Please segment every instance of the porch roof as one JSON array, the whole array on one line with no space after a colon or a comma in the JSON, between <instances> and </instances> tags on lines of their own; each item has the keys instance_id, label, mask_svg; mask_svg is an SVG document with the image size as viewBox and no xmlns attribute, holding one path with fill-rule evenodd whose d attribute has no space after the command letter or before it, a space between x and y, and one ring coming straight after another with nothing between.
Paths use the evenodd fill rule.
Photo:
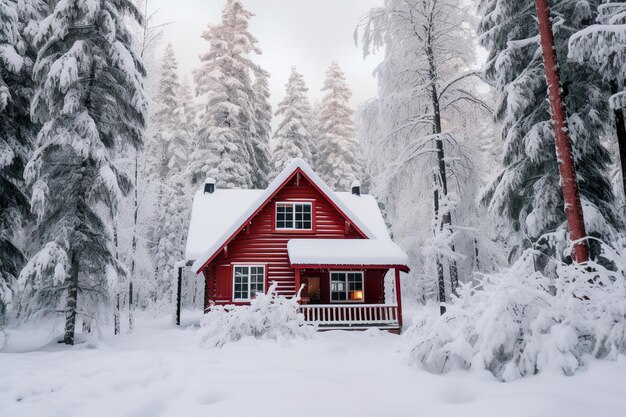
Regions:
<instances>
[{"instance_id":1,"label":"porch roof","mask_svg":"<svg viewBox=\"0 0 626 417\"><path fill-rule=\"evenodd\" d=\"M389 239L291 239L287 244L290 263L294 266L303 265L309 266L318 265L343 265L376 266L401 266L408 271L408 256L399 246Z\"/></svg>"}]
</instances>

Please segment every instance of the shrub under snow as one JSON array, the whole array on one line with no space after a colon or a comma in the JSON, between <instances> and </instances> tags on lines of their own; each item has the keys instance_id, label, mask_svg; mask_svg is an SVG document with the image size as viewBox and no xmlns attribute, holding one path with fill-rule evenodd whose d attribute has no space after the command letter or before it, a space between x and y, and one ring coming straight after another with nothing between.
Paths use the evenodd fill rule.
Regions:
<instances>
[{"instance_id":1,"label":"shrub under snow","mask_svg":"<svg viewBox=\"0 0 626 417\"><path fill-rule=\"evenodd\" d=\"M533 270L533 256L539 256L530 250L514 265L504 272L482 276L477 286L468 284L459 289L460 296L449 305L445 316L439 316L438 308L427 308L414 318L413 325L405 332L403 342L412 360L420 363L427 369L434 372L445 372L456 367L488 370L505 382L546 370L559 370L568 375L575 373L584 363L584 355L615 360L626 353L626 241L622 240L613 247L604 246L603 257L610 269L592 261L585 267L561 264L557 265L555 279L551 279Z\"/></svg>"},{"instance_id":2,"label":"shrub under snow","mask_svg":"<svg viewBox=\"0 0 626 417\"><path fill-rule=\"evenodd\" d=\"M205 314L201 322L200 337L200 345L208 347L222 347L225 343L237 341L247 336L266 339L286 339L300 337L309 337L313 331L313 326L305 324L304 317L298 310L298 303L299 295L292 298L287 298L276 294L276 283L272 283L267 294L257 294L248 306L212 306L209 312Z\"/></svg>"}]
</instances>

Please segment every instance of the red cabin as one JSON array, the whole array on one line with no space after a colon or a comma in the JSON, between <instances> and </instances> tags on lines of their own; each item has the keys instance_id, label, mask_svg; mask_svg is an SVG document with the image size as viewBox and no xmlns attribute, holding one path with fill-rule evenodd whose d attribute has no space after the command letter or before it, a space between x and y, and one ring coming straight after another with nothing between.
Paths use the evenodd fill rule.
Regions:
<instances>
[{"instance_id":1,"label":"red cabin","mask_svg":"<svg viewBox=\"0 0 626 417\"><path fill-rule=\"evenodd\" d=\"M205 276L205 310L212 304L246 305L258 292L266 292L271 283L276 282L279 295L293 296L302 285L301 309L307 321L316 322L320 328L362 328L375 327L398 331L402 326L401 312L400 271L408 272L408 256L391 239L377 203L372 196L360 194L360 185L355 183L351 192L335 192L328 187L303 159L294 159L265 190L217 189L213 180L208 179L203 189L195 194L185 256L195 272Z\"/></svg>"}]
</instances>

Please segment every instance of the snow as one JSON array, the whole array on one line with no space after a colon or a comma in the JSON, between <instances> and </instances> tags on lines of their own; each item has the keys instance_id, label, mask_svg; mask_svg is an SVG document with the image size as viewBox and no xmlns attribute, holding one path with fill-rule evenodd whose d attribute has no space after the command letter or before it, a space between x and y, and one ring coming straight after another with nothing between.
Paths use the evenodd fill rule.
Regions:
<instances>
[{"instance_id":1,"label":"snow","mask_svg":"<svg viewBox=\"0 0 626 417\"><path fill-rule=\"evenodd\" d=\"M356 416L360 417L471 416L486 417L551 416L586 417L590 416L619 417L626 415L626 362L591 361L586 370L573 377L550 373L502 384L488 374L469 371L455 371L445 375L435 375L407 364L404 355L395 348L400 337L380 331L352 332L333 331L317 333L310 339L296 339L286 343L250 338L215 349L206 349L197 345L197 316L191 322L189 313L183 312L184 327L178 328L171 324L171 318L152 319L139 315L133 335L109 336L96 346L85 343L69 348L52 343L46 344L48 336L45 332L11 331L8 348L0 356L0 415L27 417L108 417L112 416L144 417L264 416L281 417Z\"/></svg>"},{"instance_id":2,"label":"snow","mask_svg":"<svg viewBox=\"0 0 626 417\"><path fill-rule=\"evenodd\" d=\"M293 239L288 242L288 251L291 264L310 265L408 265L409 261L407 254L397 245L390 240L367 239Z\"/></svg>"},{"instance_id":3,"label":"snow","mask_svg":"<svg viewBox=\"0 0 626 417\"><path fill-rule=\"evenodd\" d=\"M236 231L244 222L248 220L261 205L270 198L298 167L353 223L360 230L369 238L385 238L389 239L387 229L374 199L370 196L347 196L343 193L336 193L327 186L303 159L295 158L270 184L265 190L227 190L217 189L211 194L204 194L202 190L196 192L193 205L185 255L185 259L195 261L192 268L197 271Z\"/></svg>"}]
</instances>

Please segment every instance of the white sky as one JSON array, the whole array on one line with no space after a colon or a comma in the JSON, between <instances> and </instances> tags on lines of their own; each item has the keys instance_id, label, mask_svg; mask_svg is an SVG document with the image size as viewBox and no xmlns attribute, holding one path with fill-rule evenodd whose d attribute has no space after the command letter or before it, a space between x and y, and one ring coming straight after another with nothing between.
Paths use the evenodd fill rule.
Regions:
<instances>
[{"instance_id":1,"label":"white sky","mask_svg":"<svg viewBox=\"0 0 626 417\"><path fill-rule=\"evenodd\" d=\"M246 7L257 15L250 20L250 31L259 41L263 53L254 60L271 73L270 87L274 109L282 98L291 66L295 65L304 76L312 102L322 97L320 93L326 69L332 60L337 60L344 71L353 92L352 103L353 107L376 94L376 81L371 74L379 59L370 57L364 61L360 49L353 44L353 32L360 19L368 9L382 4L382 0L246 0ZM165 30L163 46L170 41L174 47L182 76L191 75L191 71L199 66L199 54L208 49L208 43L200 37L209 22L214 24L219 21L224 0L150 0L149 10L159 9L154 23L173 21Z\"/></svg>"}]
</instances>

